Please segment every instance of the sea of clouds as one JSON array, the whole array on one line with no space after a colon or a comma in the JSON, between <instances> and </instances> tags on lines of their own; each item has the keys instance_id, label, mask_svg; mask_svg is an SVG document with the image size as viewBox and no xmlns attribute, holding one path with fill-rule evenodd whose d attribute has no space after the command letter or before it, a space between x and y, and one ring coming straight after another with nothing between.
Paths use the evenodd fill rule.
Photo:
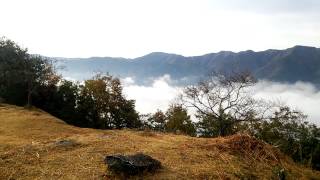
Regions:
<instances>
[{"instance_id":1,"label":"sea of clouds","mask_svg":"<svg viewBox=\"0 0 320 180\"><path fill-rule=\"evenodd\" d=\"M259 81L252 90L253 95L257 98L276 101L280 101L288 105L293 108L303 111L304 113L308 115L308 121L320 125L320 90L310 83L298 82L294 84L279 83L275 82L265 81ZM128 77L123 79L122 80L124 87L124 92L127 98L136 100L136 107L137 111L144 114L149 113L154 113L157 109L161 110L166 111L169 105L177 100L177 96L181 93L183 87L172 85L172 81L168 75L154 79L153 83L149 85L137 85L133 78Z\"/></svg>"}]
</instances>

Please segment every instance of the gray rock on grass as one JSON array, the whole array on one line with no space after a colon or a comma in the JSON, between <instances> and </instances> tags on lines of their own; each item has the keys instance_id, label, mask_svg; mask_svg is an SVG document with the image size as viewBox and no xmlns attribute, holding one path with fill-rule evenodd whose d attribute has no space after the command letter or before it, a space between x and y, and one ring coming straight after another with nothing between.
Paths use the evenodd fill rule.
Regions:
<instances>
[{"instance_id":1,"label":"gray rock on grass","mask_svg":"<svg viewBox=\"0 0 320 180\"><path fill-rule=\"evenodd\" d=\"M147 155L140 153L128 156L120 155L111 155L106 157L104 161L108 165L108 169L117 174L120 174L126 176L141 175L147 172L154 172L158 169L161 168L161 162Z\"/></svg>"}]
</instances>

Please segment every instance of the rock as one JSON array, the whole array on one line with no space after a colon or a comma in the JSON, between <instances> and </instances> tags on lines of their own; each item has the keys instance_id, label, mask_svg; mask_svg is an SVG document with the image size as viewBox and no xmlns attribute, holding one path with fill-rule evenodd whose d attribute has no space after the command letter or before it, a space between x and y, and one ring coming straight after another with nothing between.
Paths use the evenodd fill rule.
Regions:
<instances>
[{"instance_id":1,"label":"rock","mask_svg":"<svg viewBox=\"0 0 320 180\"><path fill-rule=\"evenodd\" d=\"M60 140L54 143L55 148L56 147L71 148L76 146L80 144L78 143L73 140Z\"/></svg>"},{"instance_id":2,"label":"rock","mask_svg":"<svg viewBox=\"0 0 320 180\"><path fill-rule=\"evenodd\" d=\"M114 155L108 156L105 158L105 162L108 166L108 169L117 174L119 174L127 176L137 175L141 175L146 172L153 172L160 168L161 168L161 162L147 155L140 153L137 154L128 156L120 155Z\"/></svg>"}]
</instances>

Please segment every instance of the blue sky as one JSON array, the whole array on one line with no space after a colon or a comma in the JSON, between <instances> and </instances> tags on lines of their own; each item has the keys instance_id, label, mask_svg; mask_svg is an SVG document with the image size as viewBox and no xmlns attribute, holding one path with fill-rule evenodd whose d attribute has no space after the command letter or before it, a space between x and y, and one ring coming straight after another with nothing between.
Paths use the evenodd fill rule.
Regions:
<instances>
[{"instance_id":1,"label":"blue sky","mask_svg":"<svg viewBox=\"0 0 320 180\"><path fill-rule=\"evenodd\" d=\"M186 56L199 55L222 50L240 51L250 49L258 51L268 49L282 49L298 45L304 45L320 47L320 1L316 0L213 0L76 0L0 0L1 7L0 16L0 36L5 36L16 41L24 47L28 47L31 53L36 53L48 56L65 57L112 56L134 58L151 52L158 51L181 54Z\"/></svg>"}]
</instances>

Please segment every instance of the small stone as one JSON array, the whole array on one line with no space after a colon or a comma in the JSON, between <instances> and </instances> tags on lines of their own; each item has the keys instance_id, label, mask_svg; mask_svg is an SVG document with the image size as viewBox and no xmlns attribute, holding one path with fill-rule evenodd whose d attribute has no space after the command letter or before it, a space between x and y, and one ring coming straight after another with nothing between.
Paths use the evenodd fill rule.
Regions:
<instances>
[{"instance_id":1,"label":"small stone","mask_svg":"<svg viewBox=\"0 0 320 180\"><path fill-rule=\"evenodd\" d=\"M79 144L73 140L60 140L54 143L56 147L65 147L65 148L77 146Z\"/></svg>"}]
</instances>

